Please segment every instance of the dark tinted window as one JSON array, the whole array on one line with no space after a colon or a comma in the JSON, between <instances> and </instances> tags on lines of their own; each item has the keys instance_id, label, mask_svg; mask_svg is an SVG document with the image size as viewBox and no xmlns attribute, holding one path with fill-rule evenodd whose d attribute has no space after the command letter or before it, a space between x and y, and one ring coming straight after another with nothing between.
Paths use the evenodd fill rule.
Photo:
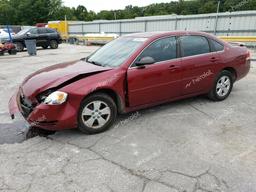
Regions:
<instances>
[{"instance_id":1,"label":"dark tinted window","mask_svg":"<svg viewBox=\"0 0 256 192\"><path fill-rule=\"evenodd\" d=\"M214 40L210 39L209 40L211 44L211 47L212 51L216 52L217 51L222 51L224 48L224 46L218 42Z\"/></svg>"},{"instance_id":2,"label":"dark tinted window","mask_svg":"<svg viewBox=\"0 0 256 192\"><path fill-rule=\"evenodd\" d=\"M37 28L33 28L28 31L32 34L37 34L38 32Z\"/></svg>"},{"instance_id":3,"label":"dark tinted window","mask_svg":"<svg viewBox=\"0 0 256 192\"><path fill-rule=\"evenodd\" d=\"M40 28L38 29L39 33L39 34L43 34L47 33L47 29L45 28Z\"/></svg>"},{"instance_id":4,"label":"dark tinted window","mask_svg":"<svg viewBox=\"0 0 256 192\"><path fill-rule=\"evenodd\" d=\"M180 38L181 48L182 56L184 57L189 56L202 54L207 53L211 52L210 51L208 40L204 37L200 36L183 36L181 37Z\"/></svg>"},{"instance_id":5,"label":"dark tinted window","mask_svg":"<svg viewBox=\"0 0 256 192\"><path fill-rule=\"evenodd\" d=\"M57 32L53 29L51 29L47 28L47 33L55 33Z\"/></svg>"},{"instance_id":6,"label":"dark tinted window","mask_svg":"<svg viewBox=\"0 0 256 192\"><path fill-rule=\"evenodd\" d=\"M177 42L175 37L170 37L162 39L161 39L154 42L145 49L142 53L137 60L139 61L141 58L146 57L152 57L157 62L168 60L176 58L176 52Z\"/></svg>"}]
</instances>

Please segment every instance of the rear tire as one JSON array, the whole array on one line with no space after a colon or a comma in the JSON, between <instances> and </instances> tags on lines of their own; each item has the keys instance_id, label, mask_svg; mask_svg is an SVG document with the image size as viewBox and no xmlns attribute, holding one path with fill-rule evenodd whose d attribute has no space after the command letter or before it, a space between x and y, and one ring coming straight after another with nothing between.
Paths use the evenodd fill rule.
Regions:
<instances>
[{"instance_id":1,"label":"rear tire","mask_svg":"<svg viewBox=\"0 0 256 192\"><path fill-rule=\"evenodd\" d=\"M14 43L17 51L20 52L22 52L24 49L24 44L20 42L15 42L17 43Z\"/></svg>"},{"instance_id":2,"label":"rear tire","mask_svg":"<svg viewBox=\"0 0 256 192\"><path fill-rule=\"evenodd\" d=\"M15 49L10 50L8 51L9 55L16 55L17 54L17 50Z\"/></svg>"},{"instance_id":3,"label":"rear tire","mask_svg":"<svg viewBox=\"0 0 256 192\"><path fill-rule=\"evenodd\" d=\"M48 47L48 45L46 45L42 46L43 49L47 49Z\"/></svg>"},{"instance_id":4,"label":"rear tire","mask_svg":"<svg viewBox=\"0 0 256 192\"><path fill-rule=\"evenodd\" d=\"M220 101L224 100L228 97L232 90L233 86L233 79L234 79L233 75L230 71L224 70L217 76L217 77L215 81L214 86L210 92L208 94L208 98L214 101Z\"/></svg>"},{"instance_id":5,"label":"rear tire","mask_svg":"<svg viewBox=\"0 0 256 192\"><path fill-rule=\"evenodd\" d=\"M115 103L111 97L105 94L101 93L96 93L84 99L81 104L78 116L78 129L84 133L89 134L94 134L98 133L103 132L109 129L116 119L117 113L117 108Z\"/></svg>"},{"instance_id":6,"label":"rear tire","mask_svg":"<svg viewBox=\"0 0 256 192\"><path fill-rule=\"evenodd\" d=\"M57 49L58 47L58 42L55 40L51 40L50 43L50 48L53 49Z\"/></svg>"}]
</instances>

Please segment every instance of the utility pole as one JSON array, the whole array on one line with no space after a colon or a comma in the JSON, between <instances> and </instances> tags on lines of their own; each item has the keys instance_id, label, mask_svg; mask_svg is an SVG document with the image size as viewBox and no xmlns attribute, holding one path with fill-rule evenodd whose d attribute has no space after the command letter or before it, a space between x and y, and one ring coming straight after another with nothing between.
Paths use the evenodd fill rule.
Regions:
<instances>
[{"instance_id":1,"label":"utility pole","mask_svg":"<svg viewBox=\"0 0 256 192\"><path fill-rule=\"evenodd\" d=\"M68 39L68 34L69 36L68 31L68 27L67 16L65 14L65 35L66 37L64 38Z\"/></svg>"},{"instance_id":2,"label":"utility pole","mask_svg":"<svg viewBox=\"0 0 256 192\"><path fill-rule=\"evenodd\" d=\"M117 19L117 15L115 10L114 12L114 17L116 21Z\"/></svg>"},{"instance_id":3,"label":"utility pole","mask_svg":"<svg viewBox=\"0 0 256 192\"><path fill-rule=\"evenodd\" d=\"M12 43L13 42L10 29L9 25L7 23L7 27L6 25L9 37L9 41Z\"/></svg>"},{"instance_id":4,"label":"utility pole","mask_svg":"<svg viewBox=\"0 0 256 192\"><path fill-rule=\"evenodd\" d=\"M9 20L8 13L6 12L5 11L6 15L5 13L6 17L6 26L9 37L9 42L13 43L11 42L13 42L10 29L9 24L10 23Z\"/></svg>"},{"instance_id":5,"label":"utility pole","mask_svg":"<svg viewBox=\"0 0 256 192\"><path fill-rule=\"evenodd\" d=\"M216 14L215 22L214 31L214 35L216 35L217 27L218 20L218 16L220 4L220 0L218 2Z\"/></svg>"}]
</instances>

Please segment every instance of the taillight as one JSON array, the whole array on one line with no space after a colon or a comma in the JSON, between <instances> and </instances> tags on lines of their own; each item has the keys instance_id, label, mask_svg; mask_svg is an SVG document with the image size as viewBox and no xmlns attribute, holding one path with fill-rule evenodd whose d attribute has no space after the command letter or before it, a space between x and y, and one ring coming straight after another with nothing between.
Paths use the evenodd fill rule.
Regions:
<instances>
[{"instance_id":1,"label":"taillight","mask_svg":"<svg viewBox=\"0 0 256 192\"><path fill-rule=\"evenodd\" d=\"M250 50L247 51L246 60L250 60L251 58L251 54Z\"/></svg>"}]
</instances>

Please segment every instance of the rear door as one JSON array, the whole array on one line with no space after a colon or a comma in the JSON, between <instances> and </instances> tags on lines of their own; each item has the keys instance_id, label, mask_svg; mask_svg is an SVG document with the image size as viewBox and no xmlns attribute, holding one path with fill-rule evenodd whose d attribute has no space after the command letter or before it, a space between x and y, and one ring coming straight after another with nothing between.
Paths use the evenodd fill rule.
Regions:
<instances>
[{"instance_id":1,"label":"rear door","mask_svg":"<svg viewBox=\"0 0 256 192\"><path fill-rule=\"evenodd\" d=\"M129 103L131 107L159 102L170 99L170 98L174 98L180 95L180 83L181 73L179 69L180 63L181 62L179 58L177 58L177 42L176 37L168 37L159 39L150 44L139 56L134 63L145 57L151 57L155 60L155 64L147 65L143 68L136 67L134 64L129 68L127 73L128 77L128 91Z\"/></svg>"},{"instance_id":2,"label":"rear door","mask_svg":"<svg viewBox=\"0 0 256 192\"><path fill-rule=\"evenodd\" d=\"M48 38L47 29L45 28L38 28L38 32L37 45L40 46L47 45L48 43Z\"/></svg>"},{"instance_id":3,"label":"rear door","mask_svg":"<svg viewBox=\"0 0 256 192\"><path fill-rule=\"evenodd\" d=\"M52 40L59 40L60 38L60 37L57 31L53 29L47 28L48 39L50 40L54 39Z\"/></svg>"},{"instance_id":4,"label":"rear door","mask_svg":"<svg viewBox=\"0 0 256 192\"><path fill-rule=\"evenodd\" d=\"M217 60L211 50L209 42L207 38L203 36L197 35L186 35L179 37L179 41L182 59L181 62L182 74L182 78L181 89L182 95L186 95L196 93L203 92L209 89L210 84L215 75L215 64Z\"/></svg>"}]
</instances>

